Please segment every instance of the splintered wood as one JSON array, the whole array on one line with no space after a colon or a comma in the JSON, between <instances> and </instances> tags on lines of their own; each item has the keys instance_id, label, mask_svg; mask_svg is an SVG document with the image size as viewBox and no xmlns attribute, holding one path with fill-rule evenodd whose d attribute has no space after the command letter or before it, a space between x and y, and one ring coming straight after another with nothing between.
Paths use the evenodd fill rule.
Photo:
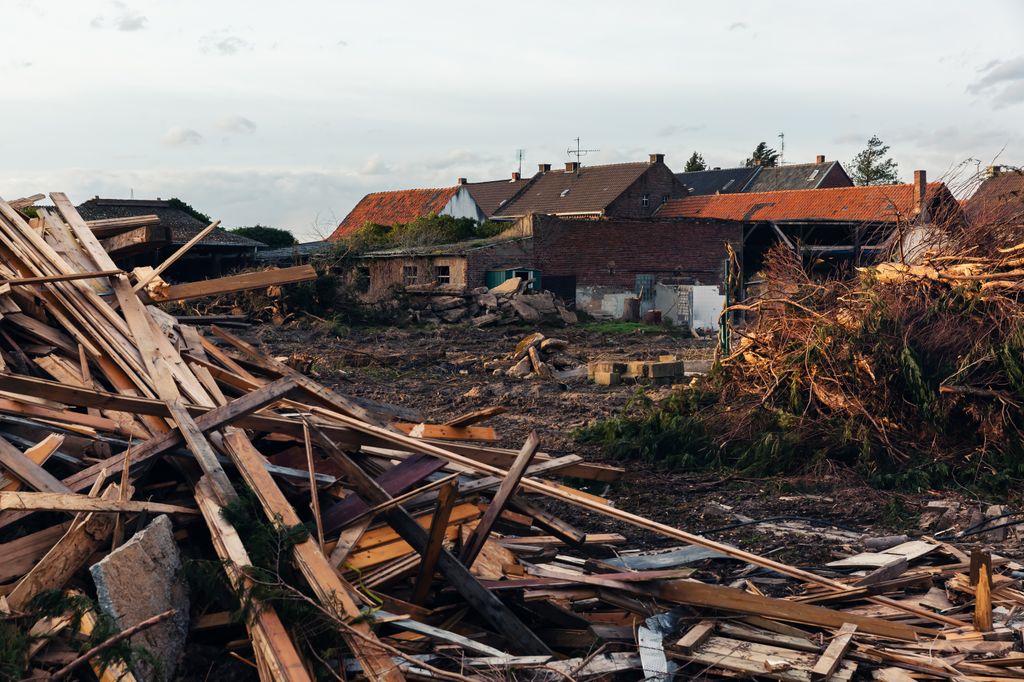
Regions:
<instances>
[{"instance_id":1,"label":"splintered wood","mask_svg":"<svg viewBox=\"0 0 1024 682\"><path fill-rule=\"evenodd\" d=\"M70 614L41 613L39 595L94 589L90 571L122 550L160 514L170 521L175 549L215 567L224 582L225 603L192 602L189 635L220 654L204 664L201 676L223 664L264 680L436 678L440 679L759 678L783 680L914 679L1000 680L1024 677L1024 655L1015 650L1013 631L1024 596L1009 573L1021 567L995 555L978 553L969 567L951 546L919 540L881 552L860 553L814 573L620 510L608 499L549 479L560 476L606 483L621 478L622 469L546 452L533 434L518 451L482 444L500 438L495 428L479 425L505 409L485 406L431 425L407 408L361 403L262 353L256 345L214 325L207 334L156 307L155 303L311 279L316 273L306 266L176 285L160 279L168 264L126 274L109 257L136 248L158 223L152 217L85 222L64 194L53 193L53 207L23 213L42 196L0 204L0 609L4 625L49 639L27 639L13 678L56 674L81 658ZM596 518L660 534L683 545L661 553L630 550L623 534L591 531ZM105 669L90 653L77 670L93 669L101 679L131 679L139 673L123 661ZM140 580L106 585L105 600L164 591ZM158 627L164 608L120 627ZM761 591L755 569L769 573L777 589ZM161 660L166 675L196 663L183 661ZM75 621L88 631L97 623L94 608ZM586 528L564 513L572 506L584 511ZM279 537L273 557L261 532ZM240 603L253 604L236 619L228 613ZM749 578L728 583L724 576L742 571Z\"/></svg>"}]
</instances>

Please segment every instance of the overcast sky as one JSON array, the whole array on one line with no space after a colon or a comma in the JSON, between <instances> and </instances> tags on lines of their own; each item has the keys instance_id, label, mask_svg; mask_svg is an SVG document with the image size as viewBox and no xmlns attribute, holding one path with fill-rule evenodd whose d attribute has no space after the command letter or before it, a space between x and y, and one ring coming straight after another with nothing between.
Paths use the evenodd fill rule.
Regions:
<instances>
[{"instance_id":1,"label":"overcast sky","mask_svg":"<svg viewBox=\"0 0 1024 682\"><path fill-rule=\"evenodd\" d=\"M967 159L972 170L999 155L1002 163L1024 164L1024 3L1018 1L800 2L787 0L701 3L628 1L410 2L243 2L183 0L0 0L0 20L6 29L0 44L0 196L9 199L42 191L65 190L76 203L92 196L145 198L178 196L231 227L259 223L289 228L302 240L328 233L364 193L375 190L452 185L459 175L474 181L504 178L517 167L516 149L525 149L524 174L543 162L562 164L577 135L585 148L600 149L582 159L593 164L645 159L648 152L662 152L677 171L695 149L713 166L736 166L761 139L777 147L784 131L786 162L811 161L817 153L846 162L876 133L889 143L904 180L921 167L934 179Z\"/></svg>"}]
</instances>

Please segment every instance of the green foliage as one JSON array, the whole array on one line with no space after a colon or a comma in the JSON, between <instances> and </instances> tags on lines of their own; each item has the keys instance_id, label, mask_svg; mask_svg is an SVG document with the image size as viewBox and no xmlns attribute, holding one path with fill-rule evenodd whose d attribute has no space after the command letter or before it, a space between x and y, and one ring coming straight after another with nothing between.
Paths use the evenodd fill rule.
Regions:
<instances>
[{"instance_id":1,"label":"green foliage","mask_svg":"<svg viewBox=\"0 0 1024 682\"><path fill-rule=\"evenodd\" d=\"M418 218L406 224L384 225L368 223L343 239L340 246L344 252L355 253L391 248L407 248L456 243L470 240L490 238L509 228L507 224L491 221L478 222L469 218L457 218L447 215L431 215Z\"/></svg>"},{"instance_id":2,"label":"green foliage","mask_svg":"<svg viewBox=\"0 0 1024 682\"><path fill-rule=\"evenodd\" d=\"M112 618L99 610L94 602L85 595L69 595L57 590L47 590L36 595L27 605L22 615L6 620L0 620L0 680L10 680L21 679L27 671L27 649L35 642L48 637L32 637L28 634L32 625L41 619L68 615L70 620L68 631L75 631L79 629L83 615L90 611L93 615L96 624L89 636L80 641L77 651L85 652L121 632ZM116 663L131 668L143 663L152 671L154 679L163 679L160 661L144 647L132 645L126 640L105 649L92 659L104 669Z\"/></svg>"},{"instance_id":3,"label":"green foliage","mask_svg":"<svg viewBox=\"0 0 1024 682\"><path fill-rule=\"evenodd\" d=\"M751 157L747 158L744 163L745 167L761 166L770 167L774 167L778 165L779 153L775 150L769 147L766 142L762 141L755 147Z\"/></svg>"},{"instance_id":4,"label":"green foliage","mask_svg":"<svg viewBox=\"0 0 1024 682\"><path fill-rule=\"evenodd\" d=\"M174 197L168 200L169 206L184 212L187 214L200 221L208 224L213 222L210 216L199 211L177 197Z\"/></svg>"},{"instance_id":5,"label":"green foliage","mask_svg":"<svg viewBox=\"0 0 1024 682\"><path fill-rule=\"evenodd\" d=\"M855 185L879 185L899 183L898 165L892 158L887 156L890 147L882 142L878 136L874 135L869 140L865 149L856 155L849 166L849 176Z\"/></svg>"},{"instance_id":6,"label":"green foliage","mask_svg":"<svg viewBox=\"0 0 1024 682\"><path fill-rule=\"evenodd\" d=\"M684 168L684 172L694 172L707 170L707 165L701 154L695 151L687 161Z\"/></svg>"},{"instance_id":7,"label":"green foliage","mask_svg":"<svg viewBox=\"0 0 1024 682\"><path fill-rule=\"evenodd\" d=\"M247 227L242 227L229 230L231 233L261 242L272 248L281 248L296 245L298 242L289 230L258 225Z\"/></svg>"}]
</instances>

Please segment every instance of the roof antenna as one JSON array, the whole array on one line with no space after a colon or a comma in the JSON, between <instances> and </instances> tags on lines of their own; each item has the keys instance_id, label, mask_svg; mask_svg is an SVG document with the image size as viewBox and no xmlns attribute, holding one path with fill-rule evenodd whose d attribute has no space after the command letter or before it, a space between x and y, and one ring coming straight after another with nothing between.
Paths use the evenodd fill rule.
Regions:
<instances>
[{"instance_id":1,"label":"roof antenna","mask_svg":"<svg viewBox=\"0 0 1024 682\"><path fill-rule=\"evenodd\" d=\"M522 163L524 158L525 150L523 149L516 149L518 164L518 172L521 177L522 169Z\"/></svg>"},{"instance_id":2,"label":"roof antenna","mask_svg":"<svg viewBox=\"0 0 1024 682\"><path fill-rule=\"evenodd\" d=\"M585 155L592 152L599 152L599 149L580 149L580 137L574 138L576 145L575 151L571 148L567 149L567 155L571 156L575 155L577 158L576 174L579 176L581 167L580 158Z\"/></svg>"},{"instance_id":3,"label":"roof antenna","mask_svg":"<svg viewBox=\"0 0 1024 682\"><path fill-rule=\"evenodd\" d=\"M784 132L780 132L778 135L781 141L779 159L779 166L785 165L784 164L785 140L785 136Z\"/></svg>"}]
</instances>

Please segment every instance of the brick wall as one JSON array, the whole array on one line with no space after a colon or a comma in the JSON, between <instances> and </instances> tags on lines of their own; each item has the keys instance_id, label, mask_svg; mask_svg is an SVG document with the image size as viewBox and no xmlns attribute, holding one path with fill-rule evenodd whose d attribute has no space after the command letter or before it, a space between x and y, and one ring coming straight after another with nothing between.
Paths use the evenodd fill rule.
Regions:
<instances>
[{"instance_id":1,"label":"brick wall","mask_svg":"<svg viewBox=\"0 0 1024 682\"><path fill-rule=\"evenodd\" d=\"M722 284L723 264L727 256L725 245L729 241L739 255L742 225L735 222L707 220L635 220L609 219L594 221L563 220L547 216L537 216L534 225L534 262L541 272L542 279L547 276L576 276L577 286L618 286L633 288L636 274L653 274L656 281L668 279L698 281L702 284Z\"/></svg>"},{"instance_id":2,"label":"brick wall","mask_svg":"<svg viewBox=\"0 0 1024 682\"><path fill-rule=\"evenodd\" d=\"M655 163L632 185L605 209L605 215L610 218L646 218L651 216L663 202L664 196L673 199L687 196L684 186L664 163ZM643 206L643 196L648 195L648 206Z\"/></svg>"}]
</instances>

